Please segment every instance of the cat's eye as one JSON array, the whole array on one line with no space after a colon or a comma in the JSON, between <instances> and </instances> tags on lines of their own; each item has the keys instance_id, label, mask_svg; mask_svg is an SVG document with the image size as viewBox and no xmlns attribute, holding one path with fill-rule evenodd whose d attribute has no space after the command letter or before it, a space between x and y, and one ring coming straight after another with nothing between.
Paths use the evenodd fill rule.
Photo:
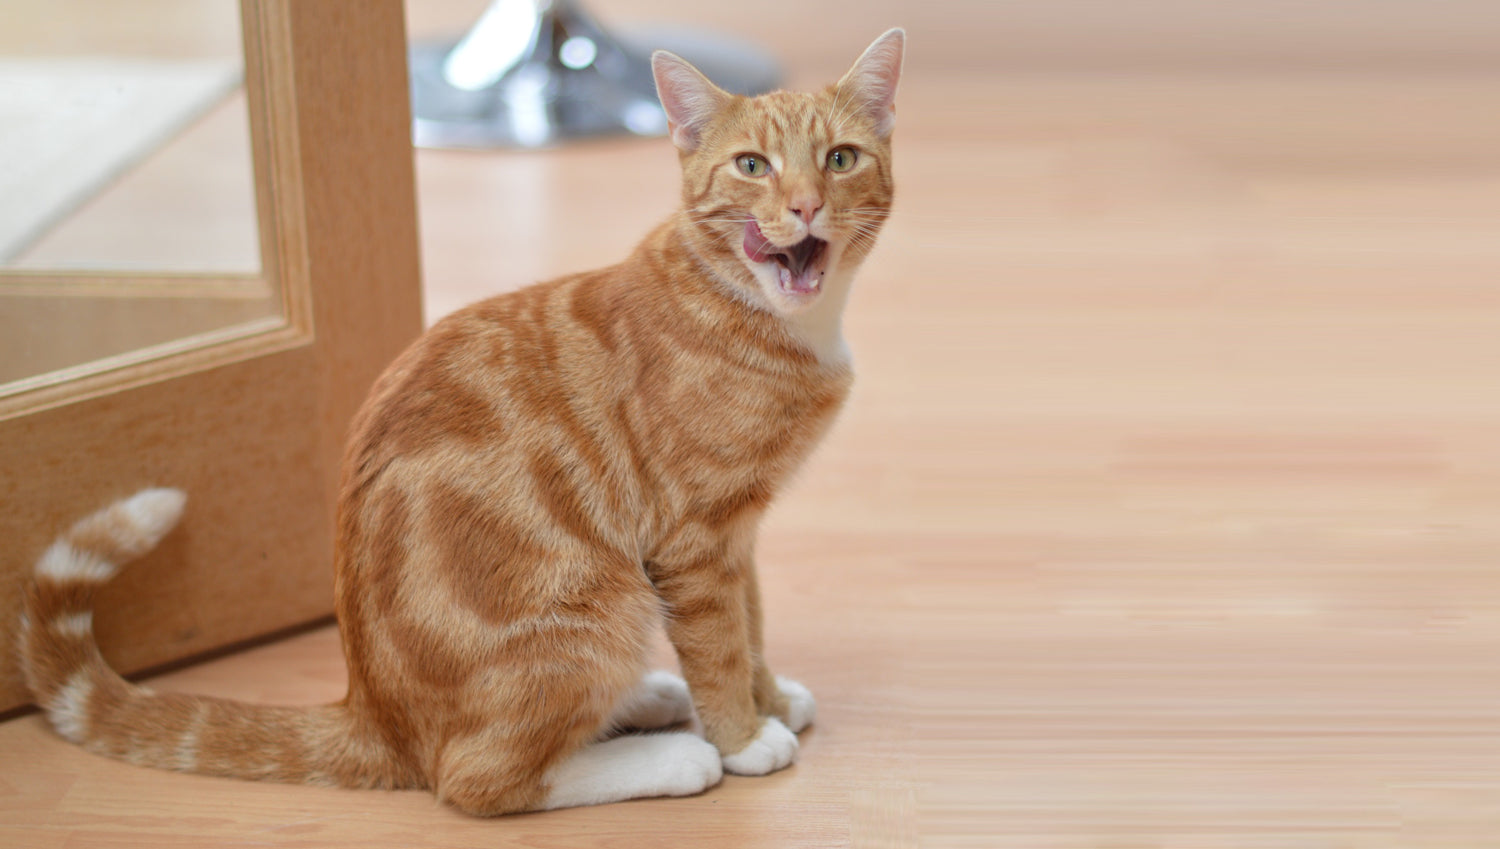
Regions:
<instances>
[{"instance_id":1,"label":"cat's eye","mask_svg":"<svg viewBox=\"0 0 1500 849\"><path fill-rule=\"evenodd\" d=\"M841 173L849 171L854 165L858 158L857 152L852 147L842 147L831 152L827 158L827 166L830 171Z\"/></svg>"},{"instance_id":2,"label":"cat's eye","mask_svg":"<svg viewBox=\"0 0 1500 849\"><path fill-rule=\"evenodd\" d=\"M770 164L765 158L752 154L742 154L736 157L735 161L740 171L747 176L756 177L766 176L770 169Z\"/></svg>"}]
</instances>

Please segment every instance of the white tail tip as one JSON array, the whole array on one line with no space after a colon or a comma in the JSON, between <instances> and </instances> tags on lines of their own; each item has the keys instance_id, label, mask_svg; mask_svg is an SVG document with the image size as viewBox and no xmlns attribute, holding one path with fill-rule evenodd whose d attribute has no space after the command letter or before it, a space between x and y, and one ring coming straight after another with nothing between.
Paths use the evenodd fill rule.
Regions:
<instances>
[{"instance_id":1,"label":"white tail tip","mask_svg":"<svg viewBox=\"0 0 1500 849\"><path fill-rule=\"evenodd\" d=\"M117 505L122 514L133 525L146 549L153 547L176 525L182 514L187 496L183 491L172 488L152 488L140 492Z\"/></svg>"},{"instance_id":2,"label":"white tail tip","mask_svg":"<svg viewBox=\"0 0 1500 849\"><path fill-rule=\"evenodd\" d=\"M39 577L60 580L107 581L117 572L120 565L149 551L172 529L181 517L187 496L180 490L163 488L146 489L82 519L48 548L37 564L36 573Z\"/></svg>"}]
</instances>

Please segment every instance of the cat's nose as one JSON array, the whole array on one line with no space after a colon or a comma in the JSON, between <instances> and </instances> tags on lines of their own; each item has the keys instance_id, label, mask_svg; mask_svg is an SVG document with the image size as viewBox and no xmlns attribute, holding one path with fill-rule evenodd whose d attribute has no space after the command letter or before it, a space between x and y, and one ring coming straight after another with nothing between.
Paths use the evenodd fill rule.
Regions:
<instances>
[{"instance_id":1,"label":"cat's nose","mask_svg":"<svg viewBox=\"0 0 1500 849\"><path fill-rule=\"evenodd\" d=\"M788 209L805 222L811 224L813 218L823 205L823 200L819 195L809 194L791 198L788 204Z\"/></svg>"}]
</instances>

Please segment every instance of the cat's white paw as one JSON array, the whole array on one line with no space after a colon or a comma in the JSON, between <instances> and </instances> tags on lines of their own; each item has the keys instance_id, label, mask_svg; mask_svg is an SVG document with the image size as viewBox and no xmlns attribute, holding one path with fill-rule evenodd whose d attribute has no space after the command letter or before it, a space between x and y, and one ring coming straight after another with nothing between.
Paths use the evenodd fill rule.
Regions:
<instances>
[{"instance_id":1,"label":"cat's white paw","mask_svg":"<svg viewBox=\"0 0 1500 849\"><path fill-rule=\"evenodd\" d=\"M688 687L681 677L665 671L655 670L646 673L634 689L616 708L610 718L611 727L618 729L629 728L643 730L659 729L689 721L693 716L693 706Z\"/></svg>"},{"instance_id":2,"label":"cat's white paw","mask_svg":"<svg viewBox=\"0 0 1500 849\"><path fill-rule=\"evenodd\" d=\"M663 775L659 789L660 795L677 796L694 795L716 785L722 780L723 767L717 751L711 744L692 733L654 735L672 740L673 753L664 759L661 770Z\"/></svg>"},{"instance_id":3,"label":"cat's white paw","mask_svg":"<svg viewBox=\"0 0 1500 849\"><path fill-rule=\"evenodd\" d=\"M796 736L776 717L766 717L758 734L742 751L722 757L724 771L739 775L764 775L785 768L795 761L799 747Z\"/></svg>"},{"instance_id":4,"label":"cat's white paw","mask_svg":"<svg viewBox=\"0 0 1500 849\"><path fill-rule=\"evenodd\" d=\"M812 724L816 717L816 702L810 691L797 681L777 675L776 682L779 690L789 703L787 725L792 732L800 732Z\"/></svg>"},{"instance_id":5,"label":"cat's white paw","mask_svg":"<svg viewBox=\"0 0 1500 849\"><path fill-rule=\"evenodd\" d=\"M552 809L598 804L653 796L685 796L700 793L722 780L723 768L717 748L691 733L673 733L625 736L587 746L551 770L546 778L550 788L543 807Z\"/></svg>"}]
</instances>

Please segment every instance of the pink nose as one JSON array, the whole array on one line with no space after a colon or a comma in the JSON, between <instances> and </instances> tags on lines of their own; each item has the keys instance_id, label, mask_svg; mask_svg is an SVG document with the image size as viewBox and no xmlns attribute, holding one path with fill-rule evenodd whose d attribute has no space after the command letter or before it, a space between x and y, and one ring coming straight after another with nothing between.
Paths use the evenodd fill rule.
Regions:
<instances>
[{"instance_id":1,"label":"pink nose","mask_svg":"<svg viewBox=\"0 0 1500 849\"><path fill-rule=\"evenodd\" d=\"M799 217L805 222L810 223L815 215L823 207L823 199L815 195L807 195L791 199L788 205L789 210Z\"/></svg>"}]
</instances>

